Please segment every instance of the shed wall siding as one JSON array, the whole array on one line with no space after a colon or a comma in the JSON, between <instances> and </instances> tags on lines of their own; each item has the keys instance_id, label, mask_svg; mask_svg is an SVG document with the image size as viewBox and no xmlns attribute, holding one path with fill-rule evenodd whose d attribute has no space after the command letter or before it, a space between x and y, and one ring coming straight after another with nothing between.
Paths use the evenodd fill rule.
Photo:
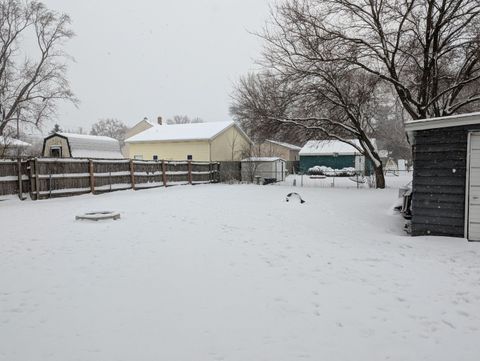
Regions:
<instances>
[{"instance_id":1,"label":"shed wall siding","mask_svg":"<svg viewBox=\"0 0 480 361\"><path fill-rule=\"evenodd\" d=\"M63 138L58 136L54 136L46 140L44 145L43 154L44 157L49 157L50 155L50 150L51 146L61 146L62 148L62 158L67 158L71 157L71 156L67 140Z\"/></svg>"},{"instance_id":2,"label":"shed wall siding","mask_svg":"<svg viewBox=\"0 0 480 361\"><path fill-rule=\"evenodd\" d=\"M413 187L412 206L412 235L434 235L464 237L465 207L467 152L467 139L469 131L480 130L480 125L472 126L466 126L417 131L415 135L415 144L413 150L413 157L414 167L412 189Z\"/></svg>"}]
</instances>

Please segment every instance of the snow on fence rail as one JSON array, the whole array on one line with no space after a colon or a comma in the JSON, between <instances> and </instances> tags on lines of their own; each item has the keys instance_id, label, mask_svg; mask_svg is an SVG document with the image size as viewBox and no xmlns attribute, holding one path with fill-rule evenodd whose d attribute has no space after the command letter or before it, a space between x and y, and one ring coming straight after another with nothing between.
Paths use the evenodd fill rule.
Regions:
<instances>
[{"instance_id":1,"label":"snow on fence rail","mask_svg":"<svg viewBox=\"0 0 480 361\"><path fill-rule=\"evenodd\" d=\"M77 195L84 193L100 193L128 189L143 189L184 184L198 184L218 182L220 163L180 161L158 161L88 159L78 159L34 158L36 159L0 160L0 195L17 194L23 199L24 194L29 194L32 199Z\"/></svg>"}]
</instances>

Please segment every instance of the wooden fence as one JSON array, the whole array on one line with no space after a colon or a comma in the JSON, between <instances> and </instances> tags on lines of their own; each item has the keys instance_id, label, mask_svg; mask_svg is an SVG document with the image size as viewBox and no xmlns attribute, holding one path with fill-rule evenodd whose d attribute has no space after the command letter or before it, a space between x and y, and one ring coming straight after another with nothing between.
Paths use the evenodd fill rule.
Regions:
<instances>
[{"instance_id":1,"label":"wooden fence","mask_svg":"<svg viewBox=\"0 0 480 361\"><path fill-rule=\"evenodd\" d=\"M184 184L192 184L211 183L219 181L219 163L184 161L148 161L121 159L115 160L60 158L37 158L24 160L0 160L0 195L17 194L23 199L25 194L29 194L32 200L88 193L95 194L119 190L132 189L136 190Z\"/></svg>"}]
</instances>

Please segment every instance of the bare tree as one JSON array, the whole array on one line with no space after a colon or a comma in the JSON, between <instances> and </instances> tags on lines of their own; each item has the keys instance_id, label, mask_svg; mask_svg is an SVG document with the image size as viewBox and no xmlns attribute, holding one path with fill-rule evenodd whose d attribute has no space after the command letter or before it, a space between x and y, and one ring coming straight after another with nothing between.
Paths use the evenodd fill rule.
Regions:
<instances>
[{"instance_id":1,"label":"bare tree","mask_svg":"<svg viewBox=\"0 0 480 361\"><path fill-rule=\"evenodd\" d=\"M478 62L480 33L479 20L480 2L475 0L287 0L273 7L271 19L261 35L265 42L264 54L260 63L264 69L263 73L242 78L235 89L232 113L242 123L265 124L264 132L274 131L287 123L311 131L325 138L337 139L352 145L373 162L379 189L385 186L380 158L371 140L379 128L375 117L381 103L381 94L384 84L390 84L411 119L450 115L480 101L480 71ZM350 142L348 138L358 140L360 145Z\"/></svg>"},{"instance_id":2,"label":"bare tree","mask_svg":"<svg viewBox=\"0 0 480 361\"><path fill-rule=\"evenodd\" d=\"M360 70L338 63L319 66L312 72L308 63L296 63L292 66L282 64L284 54L271 52L268 56L271 62L275 62L282 71L251 75L240 79L233 95L234 103L231 108L232 114L240 121L253 121L266 132L274 132L276 127L288 125L293 128L300 128L324 139L335 139L349 144L371 161L375 171L377 187L384 188L385 184L381 160L372 138L375 127L373 115L378 105L377 89L378 79Z\"/></svg>"},{"instance_id":3,"label":"bare tree","mask_svg":"<svg viewBox=\"0 0 480 361\"><path fill-rule=\"evenodd\" d=\"M463 110L467 105L480 102L480 89L478 82L480 75L479 53L480 29L480 2L476 0L289 0L278 6L272 21L287 32L271 32L267 29L265 38L274 47L280 46L289 50L289 56L285 61L309 58L311 63L324 63L341 62L358 68L392 85L404 107L412 119L450 115ZM326 47L332 50L327 54L321 50Z\"/></svg>"},{"instance_id":4,"label":"bare tree","mask_svg":"<svg viewBox=\"0 0 480 361\"><path fill-rule=\"evenodd\" d=\"M375 115L375 136L379 149L389 150L389 156L395 159L404 159L410 161L412 156L411 151L411 146L407 141L405 129L405 120L410 119L408 114L403 107L398 97L394 98L390 92L386 94L387 99L381 101Z\"/></svg>"},{"instance_id":5,"label":"bare tree","mask_svg":"<svg viewBox=\"0 0 480 361\"><path fill-rule=\"evenodd\" d=\"M197 117L196 117L192 119L186 115L176 115L169 119L167 119L167 124L182 124L199 123L203 123L203 121L201 118Z\"/></svg>"},{"instance_id":6,"label":"bare tree","mask_svg":"<svg viewBox=\"0 0 480 361\"><path fill-rule=\"evenodd\" d=\"M43 4L36 1L0 0L0 136L11 122L19 118L19 122L32 124L38 127L55 112L57 101L62 100L76 101L71 91L66 76L66 61L68 57L63 50L64 43L74 35L70 27L70 18L66 15L50 10ZM26 40L34 38L34 48L29 47Z\"/></svg>"},{"instance_id":7,"label":"bare tree","mask_svg":"<svg viewBox=\"0 0 480 361\"><path fill-rule=\"evenodd\" d=\"M128 127L122 121L115 119L102 119L95 123L92 127L90 133L92 135L96 135L107 136L118 140L122 142L125 138Z\"/></svg>"}]
</instances>

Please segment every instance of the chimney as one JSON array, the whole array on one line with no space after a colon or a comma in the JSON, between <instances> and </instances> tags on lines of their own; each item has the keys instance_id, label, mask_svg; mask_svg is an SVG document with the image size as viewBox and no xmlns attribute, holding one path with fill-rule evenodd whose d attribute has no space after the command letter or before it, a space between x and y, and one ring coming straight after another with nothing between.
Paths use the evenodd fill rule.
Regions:
<instances>
[{"instance_id":1,"label":"chimney","mask_svg":"<svg viewBox=\"0 0 480 361\"><path fill-rule=\"evenodd\" d=\"M161 125L162 125L162 117L160 116L158 116L157 119L158 124Z\"/></svg>"}]
</instances>

